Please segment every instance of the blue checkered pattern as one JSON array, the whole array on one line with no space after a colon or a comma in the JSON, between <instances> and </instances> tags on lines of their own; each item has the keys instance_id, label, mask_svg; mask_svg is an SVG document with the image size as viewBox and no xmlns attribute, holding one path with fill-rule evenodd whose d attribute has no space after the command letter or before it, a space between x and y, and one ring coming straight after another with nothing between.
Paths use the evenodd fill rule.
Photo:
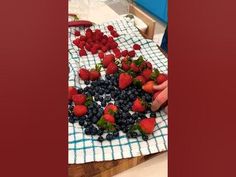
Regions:
<instances>
[{"instance_id":1,"label":"blue checkered pattern","mask_svg":"<svg viewBox=\"0 0 236 177\"><path fill-rule=\"evenodd\" d=\"M153 134L149 136L149 140L146 142L139 137L136 139L127 139L125 133L120 132L120 138L110 141L105 141L101 143L97 141L97 136L88 136L83 133L83 128L78 123L72 124L68 123L68 158L69 164L78 164L96 161L102 161L119 159L139 156L142 155L146 155L159 152L166 151L168 147L167 142L167 129L168 127L167 116L163 111L157 112L156 126ZM119 43L119 48L122 50L126 49L131 51L133 44L137 43L141 45L141 50L136 52L137 57L141 55L146 59L152 63L154 67L159 69L162 72L167 73L167 59L158 48L154 42L143 38L131 21L127 19L122 19L120 20L112 21L98 25L94 25L91 29L99 29L108 35L110 34L105 27L109 24L113 25L120 35L119 37L114 39ZM78 48L71 42L75 39L74 32L76 30L80 30L83 35L84 29L83 27L78 28L68 28L68 36L69 48L68 52L69 56L69 66L70 70L69 75L69 86L81 87L85 87L84 82L78 78L77 72L80 67L93 68L100 60L97 54L93 55L89 53L87 56L80 57L78 54ZM102 77L106 73L102 69Z\"/></svg>"}]
</instances>

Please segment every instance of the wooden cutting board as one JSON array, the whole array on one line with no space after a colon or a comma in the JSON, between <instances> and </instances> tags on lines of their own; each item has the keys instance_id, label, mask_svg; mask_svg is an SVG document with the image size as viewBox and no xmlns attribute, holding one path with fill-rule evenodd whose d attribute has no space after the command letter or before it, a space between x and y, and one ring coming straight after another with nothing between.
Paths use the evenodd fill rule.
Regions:
<instances>
[{"instance_id":1,"label":"wooden cutting board","mask_svg":"<svg viewBox=\"0 0 236 177\"><path fill-rule=\"evenodd\" d=\"M109 161L101 162L94 162L83 164L68 165L68 177L111 177L130 168L131 168L156 156L162 154L160 153L156 153L158 154L153 154L145 156L141 156L137 157L124 159L118 160Z\"/></svg>"}]
</instances>

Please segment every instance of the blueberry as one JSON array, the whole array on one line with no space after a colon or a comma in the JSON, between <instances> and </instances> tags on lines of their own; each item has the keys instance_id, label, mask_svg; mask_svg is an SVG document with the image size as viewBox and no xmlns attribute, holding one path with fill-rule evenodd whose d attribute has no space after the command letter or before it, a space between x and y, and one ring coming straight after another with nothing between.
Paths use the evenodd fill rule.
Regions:
<instances>
[{"instance_id":1,"label":"blueberry","mask_svg":"<svg viewBox=\"0 0 236 177\"><path fill-rule=\"evenodd\" d=\"M75 123L75 121L74 117L69 117L69 122L73 124Z\"/></svg>"},{"instance_id":2,"label":"blueberry","mask_svg":"<svg viewBox=\"0 0 236 177\"><path fill-rule=\"evenodd\" d=\"M104 140L105 139L101 136L99 136L97 140L100 142L103 142Z\"/></svg>"},{"instance_id":3,"label":"blueberry","mask_svg":"<svg viewBox=\"0 0 236 177\"><path fill-rule=\"evenodd\" d=\"M97 135L101 135L100 136L105 132L101 129L99 129L97 133Z\"/></svg>"},{"instance_id":4,"label":"blueberry","mask_svg":"<svg viewBox=\"0 0 236 177\"><path fill-rule=\"evenodd\" d=\"M107 102L111 101L111 97L110 96L106 96L105 99Z\"/></svg>"},{"instance_id":5,"label":"blueberry","mask_svg":"<svg viewBox=\"0 0 236 177\"><path fill-rule=\"evenodd\" d=\"M106 79L109 80L111 79L111 76L107 74L106 76L105 74Z\"/></svg>"},{"instance_id":6,"label":"blueberry","mask_svg":"<svg viewBox=\"0 0 236 177\"><path fill-rule=\"evenodd\" d=\"M152 112L150 113L150 117L156 118L156 113Z\"/></svg>"},{"instance_id":7,"label":"blueberry","mask_svg":"<svg viewBox=\"0 0 236 177\"><path fill-rule=\"evenodd\" d=\"M84 126L85 122L83 119L80 119L79 121L79 125L82 126Z\"/></svg>"},{"instance_id":8,"label":"blueberry","mask_svg":"<svg viewBox=\"0 0 236 177\"><path fill-rule=\"evenodd\" d=\"M89 85L90 83L91 82L87 80L83 82L86 84L84 85Z\"/></svg>"},{"instance_id":9,"label":"blueberry","mask_svg":"<svg viewBox=\"0 0 236 177\"><path fill-rule=\"evenodd\" d=\"M119 137L119 131L115 131L114 133L113 131L113 138L115 138Z\"/></svg>"},{"instance_id":10,"label":"blueberry","mask_svg":"<svg viewBox=\"0 0 236 177\"><path fill-rule=\"evenodd\" d=\"M142 138L145 142L146 141L148 140L148 136L144 134L143 133Z\"/></svg>"},{"instance_id":11,"label":"blueberry","mask_svg":"<svg viewBox=\"0 0 236 177\"><path fill-rule=\"evenodd\" d=\"M100 96L99 99L100 103L101 102L104 100L102 96Z\"/></svg>"},{"instance_id":12,"label":"blueberry","mask_svg":"<svg viewBox=\"0 0 236 177\"><path fill-rule=\"evenodd\" d=\"M93 117L91 121L92 121L92 123L96 124L98 120L98 118L97 117Z\"/></svg>"},{"instance_id":13,"label":"blueberry","mask_svg":"<svg viewBox=\"0 0 236 177\"><path fill-rule=\"evenodd\" d=\"M145 99L147 102L151 102L152 101L152 97L151 96L147 94L145 97Z\"/></svg>"},{"instance_id":14,"label":"blueberry","mask_svg":"<svg viewBox=\"0 0 236 177\"><path fill-rule=\"evenodd\" d=\"M131 133L132 132L127 132L126 134L127 138L132 138Z\"/></svg>"},{"instance_id":15,"label":"blueberry","mask_svg":"<svg viewBox=\"0 0 236 177\"><path fill-rule=\"evenodd\" d=\"M99 101L99 96L97 95L94 96L95 101Z\"/></svg>"},{"instance_id":16,"label":"blueberry","mask_svg":"<svg viewBox=\"0 0 236 177\"><path fill-rule=\"evenodd\" d=\"M85 134L87 135L91 135L90 128L88 126L85 130Z\"/></svg>"},{"instance_id":17,"label":"blueberry","mask_svg":"<svg viewBox=\"0 0 236 177\"><path fill-rule=\"evenodd\" d=\"M101 104L104 108L106 105L106 101L104 99L101 103Z\"/></svg>"},{"instance_id":18,"label":"blueberry","mask_svg":"<svg viewBox=\"0 0 236 177\"><path fill-rule=\"evenodd\" d=\"M137 132L131 132L131 137L133 138L137 138L138 136Z\"/></svg>"},{"instance_id":19,"label":"blueberry","mask_svg":"<svg viewBox=\"0 0 236 177\"><path fill-rule=\"evenodd\" d=\"M72 105L72 101L70 99L68 102L69 107L70 106Z\"/></svg>"},{"instance_id":20,"label":"blueberry","mask_svg":"<svg viewBox=\"0 0 236 177\"><path fill-rule=\"evenodd\" d=\"M108 90L107 88L105 91L106 94L109 94L110 92L109 88Z\"/></svg>"},{"instance_id":21,"label":"blueberry","mask_svg":"<svg viewBox=\"0 0 236 177\"><path fill-rule=\"evenodd\" d=\"M68 117L72 116L72 113L69 109L68 112Z\"/></svg>"},{"instance_id":22,"label":"blueberry","mask_svg":"<svg viewBox=\"0 0 236 177\"><path fill-rule=\"evenodd\" d=\"M139 114L135 113L133 115L132 113L132 117L134 120L138 119L138 115Z\"/></svg>"},{"instance_id":23,"label":"blueberry","mask_svg":"<svg viewBox=\"0 0 236 177\"><path fill-rule=\"evenodd\" d=\"M110 141L113 139L113 134L109 133L108 133L106 137L107 140Z\"/></svg>"},{"instance_id":24,"label":"blueberry","mask_svg":"<svg viewBox=\"0 0 236 177\"><path fill-rule=\"evenodd\" d=\"M93 109L93 115L96 115L97 114L97 110L95 109Z\"/></svg>"},{"instance_id":25,"label":"blueberry","mask_svg":"<svg viewBox=\"0 0 236 177\"><path fill-rule=\"evenodd\" d=\"M98 92L99 95L103 95L104 93L104 92L101 88Z\"/></svg>"},{"instance_id":26,"label":"blueberry","mask_svg":"<svg viewBox=\"0 0 236 177\"><path fill-rule=\"evenodd\" d=\"M96 135L98 131L98 129L96 127L92 126L90 128L91 135Z\"/></svg>"},{"instance_id":27,"label":"blueberry","mask_svg":"<svg viewBox=\"0 0 236 177\"><path fill-rule=\"evenodd\" d=\"M77 93L80 93L78 94L83 93L84 90L81 88L80 87L77 91Z\"/></svg>"}]
</instances>

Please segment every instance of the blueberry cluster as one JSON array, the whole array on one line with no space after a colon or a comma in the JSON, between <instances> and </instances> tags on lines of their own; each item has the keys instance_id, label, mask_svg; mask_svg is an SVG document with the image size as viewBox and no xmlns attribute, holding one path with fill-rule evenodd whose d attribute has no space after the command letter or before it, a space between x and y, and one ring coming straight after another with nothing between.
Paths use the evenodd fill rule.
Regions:
<instances>
[{"instance_id":1,"label":"blueberry cluster","mask_svg":"<svg viewBox=\"0 0 236 177\"><path fill-rule=\"evenodd\" d=\"M118 89L118 81L119 73L117 73L113 75L105 75L105 78L94 81L85 81L85 85L86 85L83 89L81 88L78 89L78 93L82 93L89 97L89 96L93 97L93 101L91 103L88 107L88 111L86 115L80 118L76 117L73 113L74 104L70 101L68 105L68 112L69 122L72 123L78 122L80 126L84 126L84 133L87 135L99 135L97 140L101 142L105 139L109 141L118 137L119 137L119 131L125 132L128 138L136 138L141 135L134 131L130 131L133 126L141 119L146 118L146 114L149 113L151 117L156 117L156 113L151 111L149 106L144 113L130 113L131 108L135 99L139 97L147 103L151 103L152 99L152 95L145 92L137 86L133 85L134 84L123 90ZM96 125L99 120L103 115L104 107L109 103L113 103L119 108L116 114L114 115L115 119L115 129L111 133L103 128ZM141 134L144 141L148 140L148 135Z\"/></svg>"}]
</instances>

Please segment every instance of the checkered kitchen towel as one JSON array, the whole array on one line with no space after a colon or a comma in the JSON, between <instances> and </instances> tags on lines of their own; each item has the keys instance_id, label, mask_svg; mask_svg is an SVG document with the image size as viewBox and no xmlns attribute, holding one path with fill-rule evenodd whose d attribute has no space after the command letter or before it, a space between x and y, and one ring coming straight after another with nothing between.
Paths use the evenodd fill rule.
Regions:
<instances>
[{"instance_id":1,"label":"checkered kitchen towel","mask_svg":"<svg viewBox=\"0 0 236 177\"><path fill-rule=\"evenodd\" d=\"M147 142L143 141L140 137L136 139L127 139L125 135L120 131L120 138L110 141L112 142L105 141L101 143L96 140L98 136L88 136L83 133L83 128L78 123L72 124L69 123L68 133L68 158L69 164L78 164L96 161L103 161L110 160L133 157L155 153L167 150L167 115L163 111L157 112L156 126L153 134L149 136L149 140ZM109 36L109 32L106 28L107 24L112 24L120 35L119 37L114 39L119 43L119 48L122 50L131 50L134 43L138 43L142 47L140 51L136 51L137 57L141 55L152 63L154 67L159 69L162 72L167 73L167 58L163 55L154 42L143 38L134 25L133 22L127 19L118 20L112 21L98 25L94 25L91 29L100 29ZM74 32L78 27L68 28L69 46L69 66L70 70L69 75L69 86L84 87L84 83L77 77L77 71L80 67L93 68L95 64L101 62L97 54L93 55L89 53L87 56L80 57L78 54L78 48L71 42L75 39ZM83 35L84 28L79 27L79 29ZM102 75L104 76L104 71L102 71Z\"/></svg>"}]
</instances>

